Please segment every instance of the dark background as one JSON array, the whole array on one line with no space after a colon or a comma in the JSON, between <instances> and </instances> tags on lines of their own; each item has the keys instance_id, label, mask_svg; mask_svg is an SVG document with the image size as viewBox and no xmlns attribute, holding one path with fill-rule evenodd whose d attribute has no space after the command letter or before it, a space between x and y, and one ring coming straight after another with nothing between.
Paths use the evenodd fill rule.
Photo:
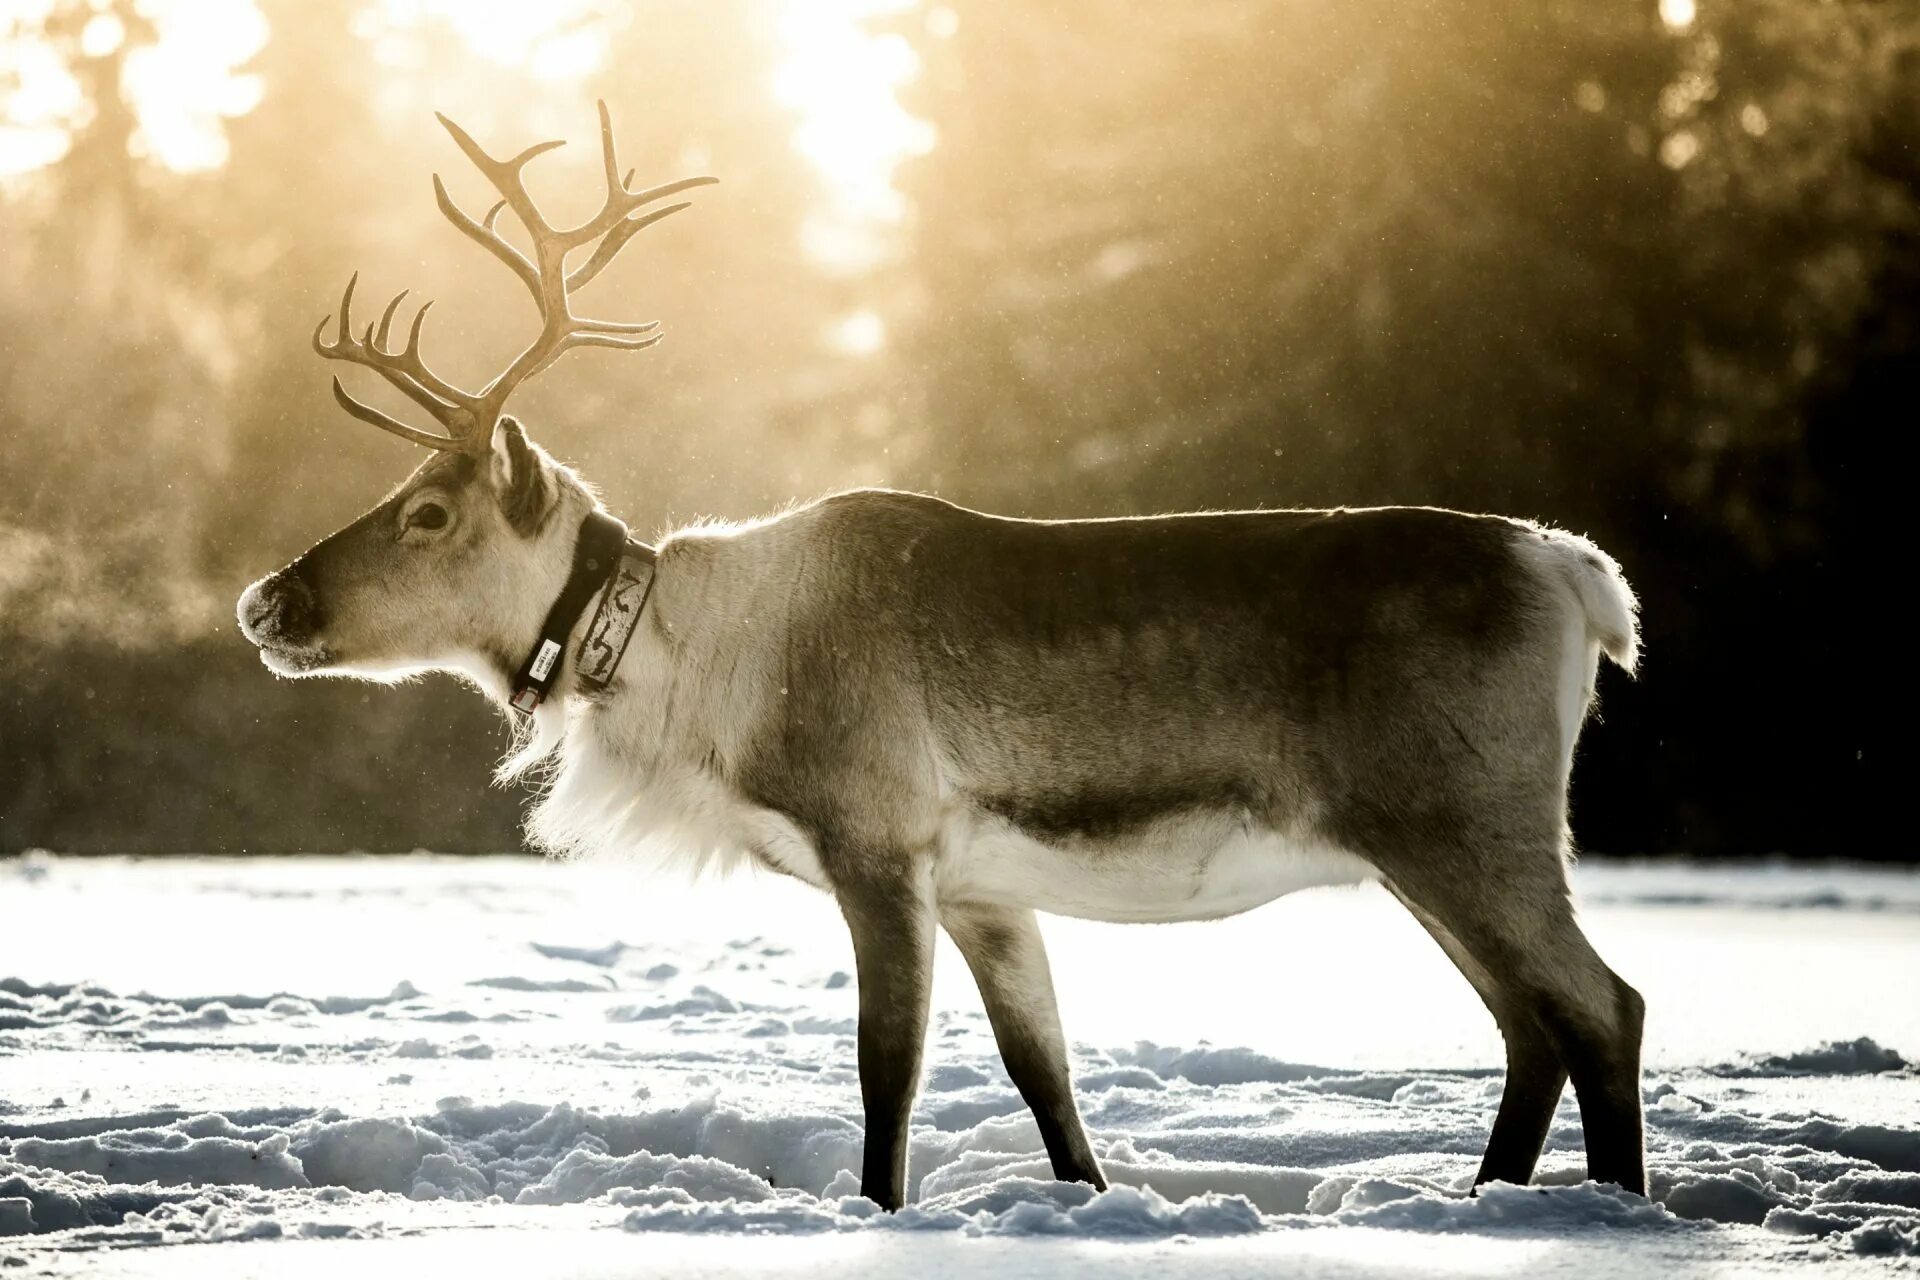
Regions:
<instances>
[{"instance_id":1,"label":"dark background","mask_svg":"<svg viewBox=\"0 0 1920 1280\"><path fill-rule=\"evenodd\" d=\"M472 211L483 189L430 117L444 108L499 154L557 134L575 143L533 172L564 215L597 197L591 99L606 96L643 180L717 172L695 209L647 233L593 289L594 314L665 320L670 341L645 357L582 354L530 387L518 409L540 440L585 471L642 532L706 514L741 517L852 484L888 483L1019 516L1111 515L1201 507L1427 503L1531 516L1589 534L1619 558L1643 599L1645 662L1638 682L1607 669L1576 773L1575 828L1583 849L1609 853L1914 858L1914 840L1893 818L1889 719L1905 713L1896 640L1907 585L1889 553L1920 355L1920 5L1863 0L1615 1L955 1L950 8L812 2L559 3L499 48L434 7L222 1L267 23L257 51L153 87L150 57L213 48L214 38L113 4L56 3L0 26L0 152L16 139L0 213L0 851L489 850L514 847L521 797L486 785L506 735L490 707L444 678L399 688L272 679L230 623L241 586L365 508L417 460L416 451L339 414L306 339L355 267L370 298L409 286L440 299L428 335L434 361L475 382L531 333L519 286L439 220L426 175L437 168ZM168 158L163 108L224 79L241 87L200 124L206 155ZM28 125L49 155L19 161Z\"/></svg>"}]
</instances>

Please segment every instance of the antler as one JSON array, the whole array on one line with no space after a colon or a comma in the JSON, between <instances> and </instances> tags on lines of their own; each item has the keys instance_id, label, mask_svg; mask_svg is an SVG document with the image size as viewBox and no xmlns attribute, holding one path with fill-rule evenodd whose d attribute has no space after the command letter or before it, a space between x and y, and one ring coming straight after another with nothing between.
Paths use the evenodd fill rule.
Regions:
<instances>
[{"instance_id":1,"label":"antler","mask_svg":"<svg viewBox=\"0 0 1920 1280\"><path fill-rule=\"evenodd\" d=\"M415 313L403 348L390 348L392 322L408 292L395 296L379 318L355 338L350 312L357 273L349 280L340 304L337 331L330 343L321 338L333 316L323 319L312 337L319 355L372 368L441 423L445 434L416 429L350 396L337 376L332 380L335 399L353 416L416 443L442 450L484 455L491 450L494 429L513 390L574 348L588 345L640 351L659 342L658 322L616 322L577 316L571 311L571 292L591 282L640 230L689 206L687 201L649 210L644 206L691 188L717 182L712 176L684 179L636 192L630 189L632 171L620 174L609 112L603 100L598 104L607 192L601 211L576 226L557 230L543 215L524 186L523 169L534 157L564 144L559 139L532 145L506 161L493 158L453 121L435 113L458 146L499 192L501 199L477 222L454 203L437 173L433 177L436 200L445 217L511 269L531 293L543 323L538 336L476 395L434 374L420 354L420 335L430 300ZM530 259L495 228L502 209L510 209L526 229L534 252ZM587 261L569 272L566 261L574 251L592 245Z\"/></svg>"}]
</instances>

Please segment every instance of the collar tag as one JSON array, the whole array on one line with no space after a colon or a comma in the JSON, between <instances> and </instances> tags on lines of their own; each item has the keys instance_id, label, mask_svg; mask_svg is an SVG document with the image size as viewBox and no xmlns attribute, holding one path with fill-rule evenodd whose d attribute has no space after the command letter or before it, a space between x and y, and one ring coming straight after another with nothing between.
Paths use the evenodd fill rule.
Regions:
<instances>
[{"instance_id":1,"label":"collar tag","mask_svg":"<svg viewBox=\"0 0 1920 1280\"><path fill-rule=\"evenodd\" d=\"M637 627L653 585L655 569L653 550L643 544L628 542L622 553L618 568L601 597L599 605L582 640L577 660L577 674L580 682L591 690L603 690L611 681Z\"/></svg>"}]
</instances>

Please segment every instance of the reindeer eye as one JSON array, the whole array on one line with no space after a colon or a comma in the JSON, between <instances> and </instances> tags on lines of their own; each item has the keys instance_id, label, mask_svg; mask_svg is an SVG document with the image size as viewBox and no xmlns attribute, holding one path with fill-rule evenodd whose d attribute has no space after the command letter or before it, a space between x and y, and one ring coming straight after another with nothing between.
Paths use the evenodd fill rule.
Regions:
<instances>
[{"instance_id":1,"label":"reindeer eye","mask_svg":"<svg viewBox=\"0 0 1920 1280\"><path fill-rule=\"evenodd\" d=\"M424 503L412 510L407 519L407 527L434 530L442 528L446 525L448 517L444 507L435 503Z\"/></svg>"}]
</instances>

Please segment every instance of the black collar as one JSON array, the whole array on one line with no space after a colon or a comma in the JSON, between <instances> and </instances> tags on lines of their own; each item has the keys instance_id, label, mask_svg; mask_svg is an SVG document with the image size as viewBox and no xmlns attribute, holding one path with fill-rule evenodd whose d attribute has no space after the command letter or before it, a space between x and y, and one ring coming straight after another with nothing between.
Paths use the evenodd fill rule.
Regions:
<instances>
[{"instance_id":1,"label":"black collar","mask_svg":"<svg viewBox=\"0 0 1920 1280\"><path fill-rule=\"evenodd\" d=\"M583 519L577 534L569 577L550 609L539 636L513 680L510 705L523 715L531 714L550 693L562 670L567 642L590 598L617 577L632 548L640 548L649 562L652 550L630 540L627 527L614 517L595 510ZM605 674L611 676L611 664L607 664ZM608 607L603 599L602 612Z\"/></svg>"}]
</instances>

